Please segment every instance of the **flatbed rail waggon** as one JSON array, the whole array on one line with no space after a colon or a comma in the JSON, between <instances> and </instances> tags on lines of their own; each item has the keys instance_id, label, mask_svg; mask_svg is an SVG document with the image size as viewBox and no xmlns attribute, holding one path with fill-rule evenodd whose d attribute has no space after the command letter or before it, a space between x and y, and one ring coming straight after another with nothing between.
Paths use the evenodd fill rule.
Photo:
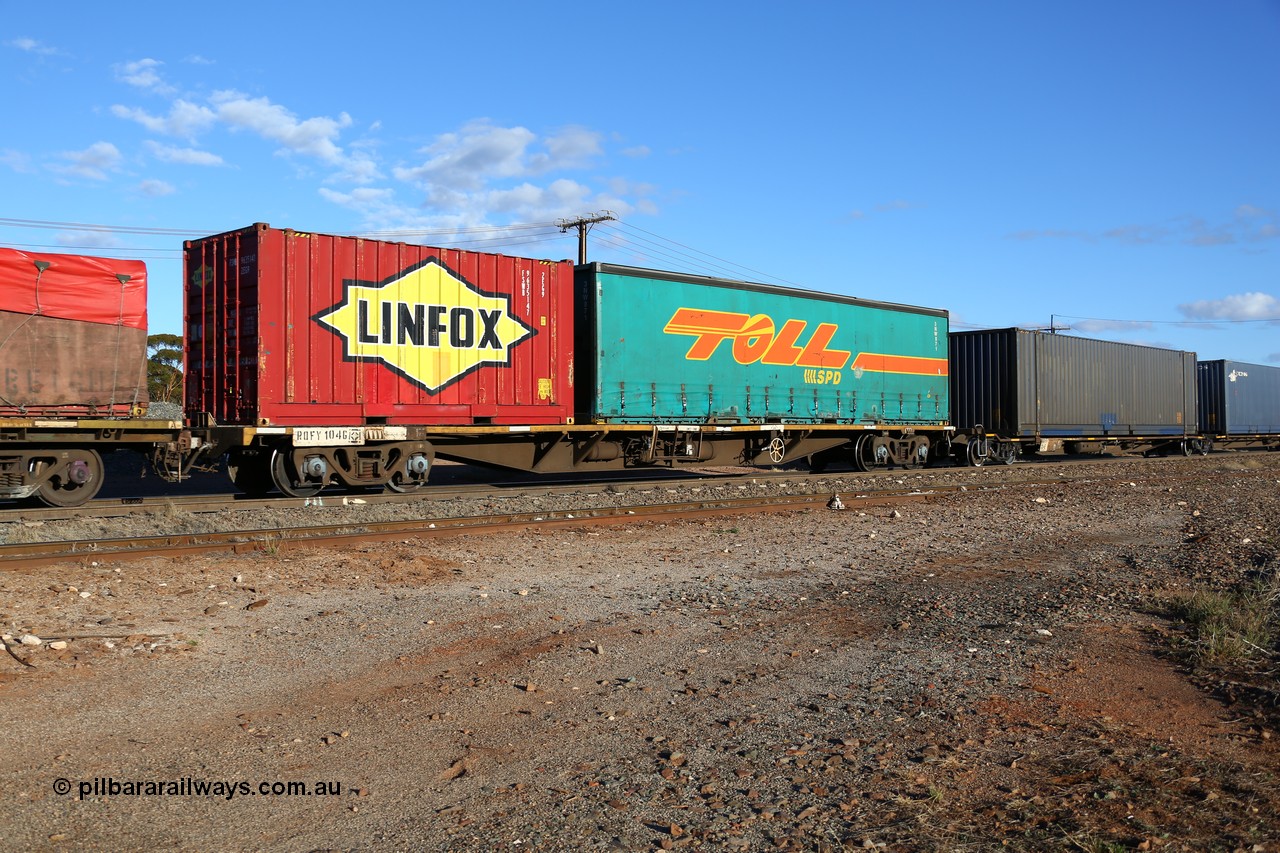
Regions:
<instances>
[{"instance_id":1,"label":"flatbed rail waggon","mask_svg":"<svg viewBox=\"0 0 1280 853\"><path fill-rule=\"evenodd\" d=\"M539 473L590 472L648 466L848 465L861 470L952 462L979 465L1039 452L1112 446L1155 453L1203 453L1216 446L1280 448L1280 368L1225 361L1196 363L1196 354L1014 329L952 333L946 309L917 307L787 287L610 264L544 260L283 229L261 223L184 243L184 421L149 418L146 394L146 269L142 262L0 250L0 500L33 497L59 507L91 500L107 475L102 456L119 450L141 453L170 481L225 465L235 486L247 493L308 497L328 488L418 491L438 459Z\"/></svg>"},{"instance_id":2,"label":"flatbed rail waggon","mask_svg":"<svg viewBox=\"0 0 1280 853\"><path fill-rule=\"evenodd\" d=\"M216 452L227 452L235 484L249 493L313 494L330 484L410 491L424 486L436 457L535 472L609 469L644 465L781 463L840 451L864 464L922 464L947 443L947 313L755 284L596 264L585 266L277 229L261 225L186 243L187 405Z\"/></svg>"}]
</instances>

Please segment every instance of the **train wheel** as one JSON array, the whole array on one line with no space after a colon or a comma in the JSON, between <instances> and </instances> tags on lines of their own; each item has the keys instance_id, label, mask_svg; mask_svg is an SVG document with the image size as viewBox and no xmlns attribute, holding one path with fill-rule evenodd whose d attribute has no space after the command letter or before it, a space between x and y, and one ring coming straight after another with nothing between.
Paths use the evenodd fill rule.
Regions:
<instances>
[{"instance_id":1,"label":"train wheel","mask_svg":"<svg viewBox=\"0 0 1280 853\"><path fill-rule=\"evenodd\" d=\"M1196 455L1204 456L1208 454L1211 441L1196 438L1185 439L1182 444L1182 449L1183 455L1188 457Z\"/></svg>"},{"instance_id":2,"label":"train wheel","mask_svg":"<svg viewBox=\"0 0 1280 853\"><path fill-rule=\"evenodd\" d=\"M874 448L874 435L865 434L858 437L854 446L853 462L856 469L863 472L868 472L874 469L875 465Z\"/></svg>"},{"instance_id":3,"label":"train wheel","mask_svg":"<svg viewBox=\"0 0 1280 853\"><path fill-rule=\"evenodd\" d=\"M272 452L270 473L272 480L277 489L287 496L304 498L314 496L323 489L325 483L316 481L306 482L301 481L296 478L293 464L288 451L277 450Z\"/></svg>"},{"instance_id":4,"label":"train wheel","mask_svg":"<svg viewBox=\"0 0 1280 853\"><path fill-rule=\"evenodd\" d=\"M386 489L392 492L404 494L418 491L427 485L427 481L431 465L431 459L424 453L413 453L406 461L403 467L395 473L386 485Z\"/></svg>"},{"instance_id":5,"label":"train wheel","mask_svg":"<svg viewBox=\"0 0 1280 853\"><path fill-rule=\"evenodd\" d=\"M775 436L764 449L768 454L770 461L774 466L782 463L786 454L786 449L785 442L780 438Z\"/></svg>"},{"instance_id":6,"label":"train wheel","mask_svg":"<svg viewBox=\"0 0 1280 853\"><path fill-rule=\"evenodd\" d=\"M399 494L405 494L414 493L421 490L426 486L426 482L416 482L405 479L402 474L398 473L386 483L385 490Z\"/></svg>"},{"instance_id":7,"label":"train wheel","mask_svg":"<svg viewBox=\"0 0 1280 853\"><path fill-rule=\"evenodd\" d=\"M274 485L270 457L262 453L254 452L233 451L228 457L228 474L234 486L240 491L252 497L261 497L266 495Z\"/></svg>"},{"instance_id":8,"label":"train wheel","mask_svg":"<svg viewBox=\"0 0 1280 853\"><path fill-rule=\"evenodd\" d=\"M105 476L101 457L97 451L92 449L73 449L65 452L66 459L55 465L57 472L39 487L37 495L42 502L52 507L77 507L91 500L101 488Z\"/></svg>"},{"instance_id":9,"label":"train wheel","mask_svg":"<svg viewBox=\"0 0 1280 853\"><path fill-rule=\"evenodd\" d=\"M966 456L967 464L972 467L982 467L987 462L987 457L980 455L981 451L981 444L980 440L972 440L966 443Z\"/></svg>"}]
</instances>

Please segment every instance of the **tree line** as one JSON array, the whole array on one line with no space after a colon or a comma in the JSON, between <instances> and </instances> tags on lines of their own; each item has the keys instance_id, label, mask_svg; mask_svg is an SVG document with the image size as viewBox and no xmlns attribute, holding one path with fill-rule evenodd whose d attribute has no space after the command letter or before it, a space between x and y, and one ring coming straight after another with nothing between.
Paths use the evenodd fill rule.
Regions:
<instances>
[{"instance_id":1,"label":"tree line","mask_svg":"<svg viewBox=\"0 0 1280 853\"><path fill-rule=\"evenodd\" d=\"M147 365L148 393L152 402L159 402L183 404L183 367L184 353L182 336L169 334L154 334L147 337L148 360Z\"/></svg>"}]
</instances>

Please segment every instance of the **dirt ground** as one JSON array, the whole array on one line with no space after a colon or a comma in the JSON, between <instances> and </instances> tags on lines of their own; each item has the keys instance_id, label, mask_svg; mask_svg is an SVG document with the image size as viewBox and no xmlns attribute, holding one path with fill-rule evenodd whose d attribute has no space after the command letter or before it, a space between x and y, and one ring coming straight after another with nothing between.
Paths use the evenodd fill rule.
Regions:
<instances>
[{"instance_id":1,"label":"dirt ground","mask_svg":"<svg viewBox=\"0 0 1280 853\"><path fill-rule=\"evenodd\" d=\"M0 848L16 850L788 850L1280 850L1280 761L1275 647L1241 668L1192 666L1188 630L1171 615L1170 604L1196 588L1228 589L1280 567L1280 454L1217 454L1206 459L1137 461L1108 469L1092 482L982 489L996 474L972 471L972 490L892 508L828 510L399 542L354 550L295 550L174 562L84 563L0 574L0 622L10 654L0 653Z\"/></svg>"}]
</instances>

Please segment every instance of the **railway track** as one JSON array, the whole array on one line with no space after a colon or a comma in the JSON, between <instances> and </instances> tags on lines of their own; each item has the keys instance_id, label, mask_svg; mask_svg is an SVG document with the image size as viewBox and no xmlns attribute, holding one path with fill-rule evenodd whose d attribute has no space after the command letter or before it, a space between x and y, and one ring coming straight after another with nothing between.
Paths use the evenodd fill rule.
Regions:
<instances>
[{"instance_id":1,"label":"railway track","mask_svg":"<svg viewBox=\"0 0 1280 853\"><path fill-rule=\"evenodd\" d=\"M178 557L219 552L238 553L265 552L274 554L293 547L336 546L410 538L503 532L526 528L631 523L638 520L687 519L717 515L827 508L832 496L824 493L707 500L476 516L427 518L388 522L352 522L330 525L180 534L138 538L10 544L0 546L0 568L13 569L70 560L102 562L155 556ZM923 501L939 491L886 490L840 499L845 509Z\"/></svg>"},{"instance_id":2,"label":"railway track","mask_svg":"<svg viewBox=\"0 0 1280 853\"><path fill-rule=\"evenodd\" d=\"M98 498L78 508L53 508L31 503L0 508L0 524L16 522L53 522L73 519L96 518L108 519L173 510L191 513L302 508L334 508L347 506L390 505L420 502L435 503L482 497L502 498L513 495L553 496L603 488L621 493L658 488L683 489L735 481L829 483L879 479L968 469L942 467L865 472L851 470L817 473L801 470L738 469L733 471L706 471L694 473L687 469L677 475L662 471L604 480L558 477L543 479L530 478L507 481L433 485L424 490L410 494L328 491L306 498L277 495L255 499L234 493L167 495ZM1022 461L1013 471L1023 471L1032 466L1060 464L1061 460L1039 459ZM1105 465L1109 460L1126 457L1097 457L1074 461L1072 465ZM1008 470L1002 466L987 471Z\"/></svg>"},{"instance_id":3,"label":"railway track","mask_svg":"<svg viewBox=\"0 0 1280 853\"><path fill-rule=\"evenodd\" d=\"M309 498L246 499L229 496L166 497L152 501L98 502L78 510L17 509L0 512L0 520L40 527L67 519L110 519L123 515L174 511L174 531L195 515L233 509L276 518L251 529L226 517L217 532L179 532L116 538L78 539L41 533L39 540L0 545L0 569L79 560L98 561L213 553L277 552L291 547L352 545L360 542L501 531L540 526L624 523L640 519L691 518L715 514L795 510L824 507L834 492L842 495L847 508L914 500L967 490L1047 486L1110 479L1117 475L1103 459L1094 464L1049 467L1013 466L976 473L971 469L916 469L887 474L783 472L753 472L745 477L690 477L600 482L479 484L433 489L429 496L327 494ZM344 511L375 504L403 504L411 501L413 517L400 520L371 520L369 514ZM765 494L725 494L733 484L739 489L762 489ZM553 499L559 508L527 509L543 499Z\"/></svg>"}]
</instances>

